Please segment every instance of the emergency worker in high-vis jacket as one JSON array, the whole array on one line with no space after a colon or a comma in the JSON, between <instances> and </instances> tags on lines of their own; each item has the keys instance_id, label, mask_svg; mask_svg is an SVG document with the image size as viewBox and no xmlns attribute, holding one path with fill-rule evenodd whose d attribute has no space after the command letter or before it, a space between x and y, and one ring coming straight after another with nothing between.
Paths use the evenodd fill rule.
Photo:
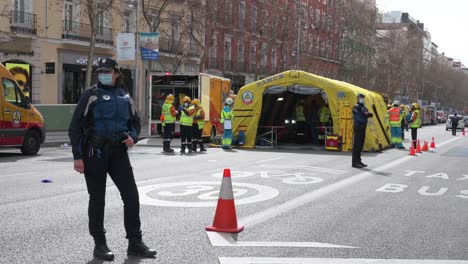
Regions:
<instances>
[{"instance_id":1,"label":"emergency worker in high-vis jacket","mask_svg":"<svg viewBox=\"0 0 468 264\"><path fill-rule=\"evenodd\" d=\"M191 105L191 100L189 96L185 96L183 100L183 105L180 106L179 109L181 111L180 124L181 147L181 153L185 153L185 149L187 148L189 153L193 152L192 151L193 123L193 118L196 112L196 111L193 105Z\"/></svg>"},{"instance_id":2,"label":"emergency worker in high-vis jacket","mask_svg":"<svg viewBox=\"0 0 468 264\"><path fill-rule=\"evenodd\" d=\"M387 115L387 123L390 128L391 136L392 147L394 147L400 149L404 149L402 142L402 135L401 137L402 130L401 123L404 118L404 113L400 107L399 108L399 104L398 100L393 102L393 107L388 110Z\"/></svg>"},{"instance_id":3,"label":"emergency worker in high-vis jacket","mask_svg":"<svg viewBox=\"0 0 468 264\"><path fill-rule=\"evenodd\" d=\"M205 124L205 113L203 109L200 101L196 98L194 99L193 99L191 103L194 108L195 108L196 112L193 118L193 135L192 150L196 152L197 150L197 144L200 148L200 151L206 151L206 150L203 144L202 132Z\"/></svg>"},{"instance_id":4,"label":"emergency worker in high-vis jacket","mask_svg":"<svg viewBox=\"0 0 468 264\"><path fill-rule=\"evenodd\" d=\"M233 133L232 135L232 124L234 117L234 115L232 109L234 101L232 98L228 98L225 100L225 104L221 112L221 119L220 121L223 125L224 129L222 143L222 148L225 149L230 149L231 147Z\"/></svg>"},{"instance_id":5,"label":"emergency worker in high-vis jacket","mask_svg":"<svg viewBox=\"0 0 468 264\"><path fill-rule=\"evenodd\" d=\"M419 106L416 102L411 105L411 109L412 113L411 118L409 122L409 126L411 129L411 135L414 149L416 149L417 145L417 131L418 129L421 125L421 117L420 113Z\"/></svg>"},{"instance_id":6,"label":"emergency worker in high-vis jacket","mask_svg":"<svg viewBox=\"0 0 468 264\"><path fill-rule=\"evenodd\" d=\"M146 257L152 257L156 256L156 251L148 248L142 240L139 196L127 150L137 142L140 129L140 121L134 103L120 78L117 62L107 57L99 61L97 72L99 81L83 93L78 103L69 128L69 134L74 160L74 169L80 173L84 173L89 195L89 206L88 210L89 222L89 231L95 242L94 256L104 260L114 260L114 255L107 246L104 225L104 212L107 174L109 174L119 191L124 204L124 222L126 237L129 241L127 255L138 255Z\"/></svg>"},{"instance_id":7,"label":"emergency worker in high-vis jacket","mask_svg":"<svg viewBox=\"0 0 468 264\"><path fill-rule=\"evenodd\" d=\"M166 98L165 102L162 108L162 114L161 118L163 129L164 129L163 134L163 151L171 153L175 151L170 147L170 146L173 136L175 128L175 124L176 118L178 112L177 111L173 105L174 101L174 95L170 94L166 97Z\"/></svg>"}]
</instances>

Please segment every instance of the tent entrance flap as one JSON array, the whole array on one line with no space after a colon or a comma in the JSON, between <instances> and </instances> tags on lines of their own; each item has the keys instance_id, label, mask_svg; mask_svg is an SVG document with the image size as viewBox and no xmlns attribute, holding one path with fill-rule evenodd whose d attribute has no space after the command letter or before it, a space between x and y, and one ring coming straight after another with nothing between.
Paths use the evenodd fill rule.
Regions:
<instances>
[{"instance_id":1,"label":"tent entrance flap","mask_svg":"<svg viewBox=\"0 0 468 264\"><path fill-rule=\"evenodd\" d=\"M319 125L319 110L321 106L326 104L322 94L324 94L321 89L309 87L283 87L277 86L266 90L263 96L263 101L262 108L257 135L261 135L269 131L273 127L280 127L277 131L278 143L298 143L302 144L306 143L313 144L318 144L318 136L315 128ZM265 143L261 139L257 139L257 145L261 145Z\"/></svg>"}]
</instances>

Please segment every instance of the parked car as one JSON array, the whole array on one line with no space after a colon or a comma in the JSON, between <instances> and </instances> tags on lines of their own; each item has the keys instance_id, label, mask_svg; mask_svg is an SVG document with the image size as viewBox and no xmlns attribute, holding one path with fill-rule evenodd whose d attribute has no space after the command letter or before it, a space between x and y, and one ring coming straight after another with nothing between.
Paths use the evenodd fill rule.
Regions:
<instances>
[{"instance_id":1,"label":"parked car","mask_svg":"<svg viewBox=\"0 0 468 264\"><path fill-rule=\"evenodd\" d=\"M457 130L463 130L465 126L465 120L468 120L466 119L465 119L461 116L459 116L460 119L458 123ZM454 115L450 115L447 119L446 124L446 131L451 130L452 128L451 117Z\"/></svg>"},{"instance_id":2,"label":"parked car","mask_svg":"<svg viewBox=\"0 0 468 264\"><path fill-rule=\"evenodd\" d=\"M446 121L446 116L444 111L440 110L438 110L437 113L437 119L438 123L445 123ZM465 123L466 125L466 122Z\"/></svg>"},{"instance_id":3,"label":"parked car","mask_svg":"<svg viewBox=\"0 0 468 264\"><path fill-rule=\"evenodd\" d=\"M465 127L467 127L468 125L468 116L464 116L464 119L463 117Z\"/></svg>"}]
</instances>

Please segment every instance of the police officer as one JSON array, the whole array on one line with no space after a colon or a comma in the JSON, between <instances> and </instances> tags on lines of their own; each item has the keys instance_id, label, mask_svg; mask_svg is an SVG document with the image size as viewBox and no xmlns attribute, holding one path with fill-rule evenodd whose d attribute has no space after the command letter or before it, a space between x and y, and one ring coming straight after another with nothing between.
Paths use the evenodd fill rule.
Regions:
<instances>
[{"instance_id":1,"label":"police officer","mask_svg":"<svg viewBox=\"0 0 468 264\"><path fill-rule=\"evenodd\" d=\"M176 119L177 111L173 105L174 99L174 95L170 94L166 97L166 98L165 102L162 108L162 117L161 117L164 130L163 139L163 151L171 153L175 151L170 147L175 128L175 123Z\"/></svg>"},{"instance_id":2,"label":"police officer","mask_svg":"<svg viewBox=\"0 0 468 264\"><path fill-rule=\"evenodd\" d=\"M88 210L89 222L89 231L95 242L94 256L104 260L114 260L114 255L107 246L104 225L104 216L106 181L108 173L119 191L124 204L124 224L126 232L126 237L129 241L127 254L148 257L156 256L156 251L148 248L142 240L141 226L139 212L140 207L138 192L128 154L127 149L133 146L138 139L140 128L140 121L133 101L124 87L116 61L106 58L99 61L97 72L99 82L85 91L79 100L70 125L69 132L74 160L74 169L80 173L84 173L89 195L89 206Z\"/></svg>"},{"instance_id":3,"label":"police officer","mask_svg":"<svg viewBox=\"0 0 468 264\"><path fill-rule=\"evenodd\" d=\"M352 163L352 167L356 168L360 168L368 166L366 164L362 163L361 158L361 153L364 145L365 139L366 130L368 119L369 118L373 117L373 114L369 112L367 108L364 105L364 100L365 96L360 93L357 96L357 104L353 108L353 119L354 123L353 128L353 142Z\"/></svg>"},{"instance_id":4,"label":"police officer","mask_svg":"<svg viewBox=\"0 0 468 264\"><path fill-rule=\"evenodd\" d=\"M192 147L193 127L192 129L193 123L193 119L195 112L195 108L191 104L191 100L189 96L185 96L183 100L183 105L178 108L181 112L180 122L181 144L181 153L185 153L185 149L187 148L189 153L192 153Z\"/></svg>"},{"instance_id":5,"label":"police officer","mask_svg":"<svg viewBox=\"0 0 468 264\"><path fill-rule=\"evenodd\" d=\"M410 121L409 122L409 126L411 129L411 133L412 141L414 149L416 149L417 145L417 131L418 129L421 125L421 117L419 109L419 105L417 103L413 103L411 106L411 112L412 112Z\"/></svg>"},{"instance_id":6,"label":"police officer","mask_svg":"<svg viewBox=\"0 0 468 264\"><path fill-rule=\"evenodd\" d=\"M452 127L452 135L455 136L456 136L456 132L459 122L460 119L457 113L458 112L454 112L453 116L450 116L451 123Z\"/></svg>"},{"instance_id":7,"label":"police officer","mask_svg":"<svg viewBox=\"0 0 468 264\"><path fill-rule=\"evenodd\" d=\"M205 122L205 113L200 102L196 97L195 99L193 99L191 103L194 108L195 108L196 113L193 118L193 134L192 149L195 153L197 150L197 145L201 146L200 147L200 151L206 151L205 146L204 148L203 142L202 133Z\"/></svg>"}]
</instances>

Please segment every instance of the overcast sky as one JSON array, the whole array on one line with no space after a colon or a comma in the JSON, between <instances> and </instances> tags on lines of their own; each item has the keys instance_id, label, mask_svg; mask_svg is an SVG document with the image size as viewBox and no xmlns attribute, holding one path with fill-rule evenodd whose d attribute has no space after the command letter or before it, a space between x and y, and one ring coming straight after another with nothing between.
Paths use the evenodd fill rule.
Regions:
<instances>
[{"instance_id":1,"label":"overcast sky","mask_svg":"<svg viewBox=\"0 0 468 264\"><path fill-rule=\"evenodd\" d=\"M460 59L465 66L468 67L468 0L446 0L442 1L438 0L377 0L377 5L380 11L398 11L407 12L415 19L425 24L425 28L431 33L432 41L439 46L438 49L439 53L445 52L446 55L455 59Z\"/></svg>"}]
</instances>

